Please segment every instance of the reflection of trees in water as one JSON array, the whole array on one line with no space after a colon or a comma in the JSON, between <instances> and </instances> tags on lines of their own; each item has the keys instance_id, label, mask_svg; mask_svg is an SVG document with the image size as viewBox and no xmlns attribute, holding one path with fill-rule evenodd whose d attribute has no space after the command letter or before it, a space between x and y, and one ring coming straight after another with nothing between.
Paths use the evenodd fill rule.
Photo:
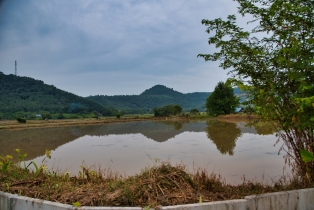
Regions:
<instances>
[{"instance_id":1,"label":"reflection of trees in water","mask_svg":"<svg viewBox=\"0 0 314 210\"><path fill-rule=\"evenodd\" d=\"M267 135L275 133L276 131L275 127L270 123L267 123L262 122L254 124L254 127L258 134L261 135Z\"/></svg>"},{"instance_id":2,"label":"reflection of trees in water","mask_svg":"<svg viewBox=\"0 0 314 210\"><path fill-rule=\"evenodd\" d=\"M242 135L241 130L237 127L235 123L225 122L212 120L207 122L207 126L206 133L207 131L207 136L212 142L216 144L217 149L219 150L221 154L225 154L228 153L229 155L233 155L234 153L233 151L236 145L236 139Z\"/></svg>"}]
</instances>

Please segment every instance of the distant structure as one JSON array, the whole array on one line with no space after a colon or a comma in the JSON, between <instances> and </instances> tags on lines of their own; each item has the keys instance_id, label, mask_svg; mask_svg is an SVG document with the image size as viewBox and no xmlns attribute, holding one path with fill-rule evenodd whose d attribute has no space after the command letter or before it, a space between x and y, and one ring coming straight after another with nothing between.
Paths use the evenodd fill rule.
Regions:
<instances>
[{"instance_id":1,"label":"distant structure","mask_svg":"<svg viewBox=\"0 0 314 210\"><path fill-rule=\"evenodd\" d=\"M15 59L15 76L17 76L17 61Z\"/></svg>"}]
</instances>

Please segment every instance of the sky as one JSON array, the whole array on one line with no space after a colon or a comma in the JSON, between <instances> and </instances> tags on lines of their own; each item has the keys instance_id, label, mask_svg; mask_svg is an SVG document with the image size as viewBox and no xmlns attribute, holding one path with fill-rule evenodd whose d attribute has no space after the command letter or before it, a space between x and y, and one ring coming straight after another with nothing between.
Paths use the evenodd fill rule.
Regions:
<instances>
[{"instance_id":1,"label":"sky","mask_svg":"<svg viewBox=\"0 0 314 210\"><path fill-rule=\"evenodd\" d=\"M206 26L201 24L202 19L226 18L230 14L237 14L237 3L231 0L96 0L0 0L0 71L6 74L15 74L15 59L17 63L17 74L41 80L48 84L83 97L94 95L137 95L157 84L164 85L182 93L201 92L212 92L219 81L224 81L228 78L227 71L220 68L218 62L205 62L203 58L197 58L198 54L212 53L216 51L215 47L208 45L208 39L210 35L205 32Z\"/></svg>"}]
</instances>

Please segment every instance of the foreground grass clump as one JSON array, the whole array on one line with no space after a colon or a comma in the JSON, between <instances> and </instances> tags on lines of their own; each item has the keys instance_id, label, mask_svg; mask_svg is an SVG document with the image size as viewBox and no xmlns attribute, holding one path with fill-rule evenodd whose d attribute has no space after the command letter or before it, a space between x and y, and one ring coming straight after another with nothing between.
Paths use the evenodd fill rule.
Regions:
<instances>
[{"instance_id":1,"label":"foreground grass clump","mask_svg":"<svg viewBox=\"0 0 314 210\"><path fill-rule=\"evenodd\" d=\"M42 163L39 167L35 165L36 170L29 170L27 165L20 160L24 157L19 154L19 159L18 164L12 164L10 156L0 157L0 191L52 201L78 206L133 206L152 207L181 204L204 202L242 198L247 195L304 188L310 186L304 186L297 180L292 180L288 181L284 179L279 180L271 186L260 183L255 183L248 181L243 181L243 184L237 186L226 184L220 176L213 174L209 174L203 169L199 169L192 174L188 173L184 165L173 166L167 162L162 162L155 166L147 168L137 175L126 177L108 170L93 170L90 168L82 167L82 171L76 176L69 176L69 173L57 173L53 171L47 171ZM48 158L50 153L46 153Z\"/></svg>"}]
</instances>

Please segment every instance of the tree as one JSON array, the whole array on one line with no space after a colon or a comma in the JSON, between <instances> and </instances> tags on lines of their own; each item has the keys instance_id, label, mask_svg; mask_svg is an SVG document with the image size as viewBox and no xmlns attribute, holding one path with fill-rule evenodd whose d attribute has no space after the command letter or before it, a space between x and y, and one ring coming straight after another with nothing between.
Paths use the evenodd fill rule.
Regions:
<instances>
[{"instance_id":1,"label":"tree","mask_svg":"<svg viewBox=\"0 0 314 210\"><path fill-rule=\"evenodd\" d=\"M165 116L176 115L182 112L182 107L176 104L172 104L174 105L169 105L158 108L154 108L153 110L154 112L154 116Z\"/></svg>"},{"instance_id":2,"label":"tree","mask_svg":"<svg viewBox=\"0 0 314 210\"><path fill-rule=\"evenodd\" d=\"M205 106L206 106L207 112L210 115L216 116L222 114L229 114L234 112L236 106L239 105L239 99L234 95L233 90L231 86L223 82L219 82L216 86L215 89L209 97L207 98Z\"/></svg>"},{"instance_id":3,"label":"tree","mask_svg":"<svg viewBox=\"0 0 314 210\"><path fill-rule=\"evenodd\" d=\"M208 26L207 33L215 32L209 39L209 44L214 45L219 48L218 52L211 54L198 54L207 61L215 61L220 60L220 66L224 69L229 69L230 81L235 83L250 93L258 114L264 119L274 122L278 131L279 140L283 140L284 144L281 148L287 151L286 160L295 160L290 162L295 173L302 177L314 177L314 162L304 163L301 158L300 150L314 151L314 43L313 33L314 29L314 0L236 0L239 4L238 11L243 16L248 14L255 19L248 23L257 24L252 30L246 31L237 25L235 15L229 15L226 21L220 18L213 20L202 20L202 24Z\"/></svg>"}]
</instances>

